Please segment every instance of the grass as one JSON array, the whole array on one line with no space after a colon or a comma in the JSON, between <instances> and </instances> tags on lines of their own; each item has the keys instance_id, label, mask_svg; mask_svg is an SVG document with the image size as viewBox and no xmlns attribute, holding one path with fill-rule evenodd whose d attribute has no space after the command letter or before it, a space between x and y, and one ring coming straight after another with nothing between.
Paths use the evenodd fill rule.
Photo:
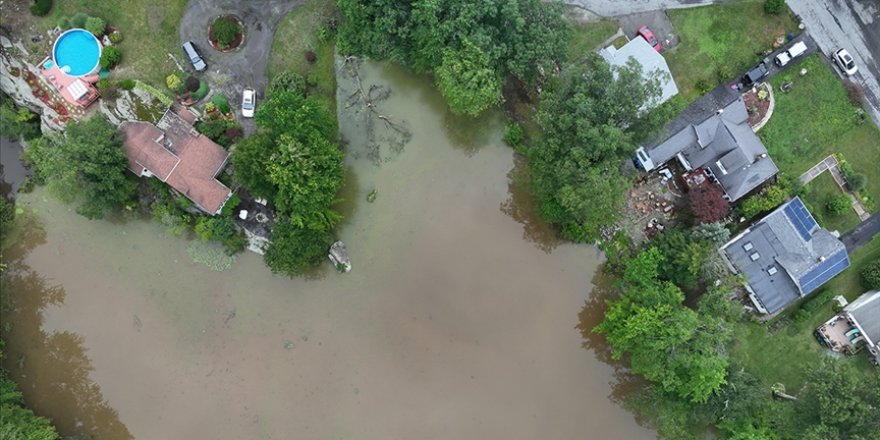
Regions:
<instances>
[{"instance_id":1,"label":"grass","mask_svg":"<svg viewBox=\"0 0 880 440\"><path fill-rule=\"evenodd\" d=\"M572 37L568 49L568 53L569 59L573 60L590 51L594 50L604 41L616 33L620 26L616 20L604 19L600 21L582 23L572 22Z\"/></svg>"},{"instance_id":2,"label":"grass","mask_svg":"<svg viewBox=\"0 0 880 440\"><path fill-rule=\"evenodd\" d=\"M790 14L768 15L763 10L763 1L748 0L739 2L692 8L671 10L667 12L680 38L680 44L664 53L680 93L690 102L694 101L721 81L729 81L763 58L755 53L772 48L776 38L797 31L797 23Z\"/></svg>"},{"instance_id":3,"label":"grass","mask_svg":"<svg viewBox=\"0 0 880 440\"><path fill-rule=\"evenodd\" d=\"M116 0L90 0L88 1L55 1L50 14L42 19L40 24L45 29L53 29L61 17L69 18L79 12L102 18L111 26L118 28L122 34L124 40L117 45L122 54L122 62L113 75L136 78L156 87L164 87L165 76L177 69L173 61L168 57L167 53L181 54L179 35L179 25L187 0L128 0L123 4ZM186 62L183 58L177 57L181 63Z\"/></svg>"},{"instance_id":4,"label":"grass","mask_svg":"<svg viewBox=\"0 0 880 440\"><path fill-rule=\"evenodd\" d=\"M821 226L829 230L836 230L842 233L850 230L860 222L859 218L852 209L840 215L834 215L829 212L826 206L828 201L835 197L838 197L845 194L838 186L829 172L824 172L808 184L809 193L804 199L813 215Z\"/></svg>"},{"instance_id":5,"label":"grass","mask_svg":"<svg viewBox=\"0 0 880 440\"><path fill-rule=\"evenodd\" d=\"M863 121L856 115L860 109L849 100L845 88L832 69L819 55L813 55L770 80L774 88L776 103L773 115L764 128L758 133L780 170L797 177L830 154L842 153L855 170L867 176L866 194L880 194L880 136L880 131L867 117ZM783 81L791 81L794 85L789 93L780 92L779 87ZM807 69L808 74L802 78L798 73L803 68Z\"/></svg>"},{"instance_id":6,"label":"grass","mask_svg":"<svg viewBox=\"0 0 880 440\"><path fill-rule=\"evenodd\" d=\"M336 90L334 57L335 39L326 25L339 14L334 3L320 0L312 0L296 8L282 19L277 28L269 57L267 72L270 78L284 71L292 71L298 73L316 85L310 87L309 94L323 100L335 115L335 96ZM310 50L316 54L317 59L313 64L307 61L306 54ZM324 31L324 37L320 36Z\"/></svg>"},{"instance_id":7,"label":"grass","mask_svg":"<svg viewBox=\"0 0 880 440\"><path fill-rule=\"evenodd\" d=\"M748 323L739 326L736 341L731 350L732 361L759 375L762 382L768 385L778 382L785 384L788 390L796 393L804 384L807 372L816 367L827 352L816 340L812 333L822 323L834 315L830 302L818 308L800 321L792 321L774 333L770 333L766 324ZM841 294L851 301L864 292L858 280L858 273L864 264L880 257L880 237L875 237L872 241L851 255L851 267L830 281L825 287L836 294ZM865 359L864 352L852 357L845 358L846 362L851 363L868 378L877 374L877 370ZM790 316L800 309L797 305L791 307L786 313Z\"/></svg>"}]
</instances>

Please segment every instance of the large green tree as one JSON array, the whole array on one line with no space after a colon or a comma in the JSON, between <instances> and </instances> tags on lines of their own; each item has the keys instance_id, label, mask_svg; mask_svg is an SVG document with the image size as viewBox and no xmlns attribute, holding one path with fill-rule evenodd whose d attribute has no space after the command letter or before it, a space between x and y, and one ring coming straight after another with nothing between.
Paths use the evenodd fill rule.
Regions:
<instances>
[{"instance_id":1,"label":"large green tree","mask_svg":"<svg viewBox=\"0 0 880 440\"><path fill-rule=\"evenodd\" d=\"M95 116L86 120L70 122L64 134L53 142L43 138L32 141L25 151L24 157L32 166L39 180L45 183L50 192L66 202L78 202L77 212L91 219L101 218L110 211L122 207L132 195L136 184L127 176L128 162L122 146L123 139L121 133L104 116Z\"/></svg>"},{"instance_id":2,"label":"large green tree","mask_svg":"<svg viewBox=\"0 0 880 440\"><path fill-rule=\"evenodd\" d=\"M339 33L339 45L342 52L363 54L373 58L395 60L419 72L436 72L439 86L454 112L474 114L498 102L501 86L510 74L528 82L536 78L540 68L550 69L556 61L563 59L570 31L562 16L561 4L543 2L539 0L507 0L474 2L455 0L338 0L338 5L346 20Z\"/></svg>"}]
</instances>

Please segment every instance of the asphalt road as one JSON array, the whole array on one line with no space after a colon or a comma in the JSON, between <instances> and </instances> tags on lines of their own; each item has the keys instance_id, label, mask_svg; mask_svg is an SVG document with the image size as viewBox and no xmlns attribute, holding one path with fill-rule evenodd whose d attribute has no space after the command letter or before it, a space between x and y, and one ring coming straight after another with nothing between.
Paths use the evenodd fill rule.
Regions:
<instances>
[{"instance_id":1,"label":"asphalt road","mask_svg":"<svg viewBox=\"0 0 880 440\"><path fill-rule=\"evenodd\" d=\"M858 65L859 71L851 80L861 85L864 90L867 101L867 110L875 122L880 126L880 0L797 0L787 2L792 11L799 16L806 26L806 30L817 43L821 51L827 55L840 48L846 48Z\"/></svg>"},{"instance_id":2,"label":"asphalt road","mask_svg":"<svg viewBox=\"0 0 880 440\"><path fill-rule=\"evenodd\" d=\"M599 15L609 17L661 10L693 7L718 3L723 3L732 0L624 0L562 0L566 3L584 8Z\"/></svg>"}]
</instances>

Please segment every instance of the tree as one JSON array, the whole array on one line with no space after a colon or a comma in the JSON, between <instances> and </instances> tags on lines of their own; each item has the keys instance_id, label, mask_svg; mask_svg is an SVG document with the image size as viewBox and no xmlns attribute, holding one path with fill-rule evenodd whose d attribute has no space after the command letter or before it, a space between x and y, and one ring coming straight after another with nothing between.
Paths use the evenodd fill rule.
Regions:
<instances>
[{"instance_id":1,"label":"tree","mask_svg":"<svg viewBox=\"0 0 880 440\"><path fill-rule=\"evenodd\" d=\"M103 48L100 58L99 62L101 67L108 69L115 67L119 63L121 59L121 54L119 50L114 46L111 46Z\"/></svg>"},{"instance_id":2,"label":"tree","mask_svg":"<svg viewBox=\"0 0 880 440\"><path fill-rule=\"evenodd\" d=\"M706 223L698 225L691 229L690 234L692 239L699 240L707 240L711 242L716 246L720 246L726 243L730 238L730 231L720 223L714 222L712 223Z\"/></svg>"},{"instance_id":3,"label":"tree","mask_svg":"<svg viewBox=\"0 0 880 440\"><path fill-rule=\"evenodd\" d=\"M96 36L100 37L105 34L106 27L106 23L101 18L95 17L88 17L85 24L85 29Z\"/></svg>"},{"instance_id":4,"label":"tree","mask_svg":"<svg viewBox=\"0 0 880 440\"><path fill-rule=\"evenodd\" d=\"M814 423L807 430L814 438L828 432L838 432L839 436L832 438L853 439L860 434L880 432L880 420L877 416L877 409L880 405L880 382L874 381L866 383L853 370L853 365L827 358L822 364L808 375L809 388L805 397L798 401L799 410Z\"/></svg>"},{"instance_id":5,"label":"tree","mask_svg":"<svg viewBox=\"0 0 880 440\"><path fill-rule=\"evenodd\" d=\"M488 57L475 45L468 40L464 39L460 50L445 49L443 56L443 62L436 70L437 84L440 91L446 99L453 113L475 116L486 109L499 103L501 99L500 85L497 76L489 65Z\"/></svg>"},{"instance_id":6,"label":"tree","mask_svg":"<svg viewBox=\"0 0 880 440\"><path fill-rule=\"evenodd\" d=\"M656 239L653 244L665 258L666 263L662 266L660 276L663 279L674 282L684 287L695 287L699 280L703 267L704 261L715 252L715 246L708 241L694 240L681 229L673 229L665 232Z\"/></svg>"},{"instance_id":7,"label":"tree","mask_svg":"<svg viewBox=\"0 0 880 440\"><path fill-rule=\"evenodd\" d=\"M829 214L833 216L839 216L845 214L848 210L852 209L852 202L849 196L844 194L839 195L831 197L826 201L825 207Z\"/></svg>"},{"instance_id":8,"label":"tree","mask_svg":"<svg viewBox=\"0 0 880 440\"><path fill-rule=\"evenodd\" d=\"M29 409L25 407L22 395L17 389L15 383L8 379L4 372L0 369L0 439L53 440L60 440L59 435L48 419L36 415Z\"/></svg>"},{"instance_id":9,"label":"tree","mask_svg":"<svg viewBox=\"0 0 880 440\"><path fill-rule=\"evenodd\" d=\"M31 111L25 107L20 107L7 95L0 90L0 131L6 138L16 139L20 137L29 140L33 139L41 135L40 120L39 115Z\"/></svg>"},{"instance_id":10,"label":"tree","mask_svg":"<svg viewBox=\"0 0 880 440\"><path fill-rule=\"evenodd\" d=\"M708 185L694 189L688 193L690 210L696 222L700 224L716 222L728 216L730 212L730 204L720 187L716 185Z\"/></svg>"},{"instance_id":11,"label":"tree","mask_svg":"<svg viewBox=\"0 0 880 440\"><path fill-rule=\"evenodd\" d=\"M236 38L241 31L241 28L235 20L227 17L219 17L211 24L211 32L218 45L222 48L228 47Z\"/></svg>"},{"instance_id":12,"label":"tree","mask_svg":"<svg viewBox=\"0 0 880 440\"><path fill-rule=\"evenodd\" d=\"M860 272L860 279L863 287L870 290L880 289L880 259L875 259L864 266Z\"/></svg>"},{"instance_id":13,"label":"tree","mask_svg":"<svg viewBox=\"0 0 880 440\"><path fill-rule=\"evenodd\" d=\"M132 196L135 184L126 177L128 162L122 147L122 138L120 132L104 116L96 116L86 120L72 122L68 124L64 137L58 139L57 145L46 141L32 142L25 151L24 157L32 166L39 180L46 183L49 191L67 203L78 201L77 212L91 219L101 218L109 211L119 208Z\"/></svg>"},{"instance_id":14,"label":"tree","mask_svg":"<svg viewBox=\"0 0 880 440\"><path fill-rule=\"evenodd\" d=\"M273 226L270 243L264 254L264 261L273 273L281 273L290 276L295 276L303 274L310 268L324 261L329 247L333 241L333 237L329 231L304 228L286 219L282 219Z\"/></svg>"}]
</instances>

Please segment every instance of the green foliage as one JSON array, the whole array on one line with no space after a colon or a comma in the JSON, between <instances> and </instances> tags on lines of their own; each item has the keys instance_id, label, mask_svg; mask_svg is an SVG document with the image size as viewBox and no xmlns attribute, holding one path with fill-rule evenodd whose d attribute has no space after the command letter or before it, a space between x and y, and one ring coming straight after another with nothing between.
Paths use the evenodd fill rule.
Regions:
<instances>
[{"instance_id":1,"label":"green foliage","mask_svg":"<svg viewBox=\"0 0 880 440\"><path fill-rule=\"evenodd\" d=\"M211 24L211 32L216 41L221 48L227 47L234 41L238 34L243 31L236 21L226 17L219 17Z\"/></svg>"},{"instance_id":2,"label":"green foliage","mask_svg":"<svg viewBox=\"0 0 880 440\"><path fill-rule=\"evenodd\" d=\"M36 415L29 409L25 407L22 395L14 383L6 376L5 372L0 371L0 439L7 440L61 440L59 435L48 419Z\"/></svg>"},{"instance_id":3,"label":"green foliage","mask_svg":"<svg viewBox=\"0 0 880 440\"><path fill-rule=\"evenodd\" d=\"M210 90L210 86L209 86L207 81L200 80L200 84L198 90L192 93L192 98L197 101L203 99L208 94Z\"/></svg>"},{"instance_id":4,"label":"green foliage","mask_svg":"<svg viewBox=\"0 0 880 440\"><path fill-rule=\"evenodd\" d=\"M4 239L11 228L15 219L15 207L14 202L8 199L4 196L0 196L0 243L4 243Z\"/></svg>"},{"instance_id":5,"label":"green foliage","mask_svg":"<svg viewBox=\"0 0 880 440\"><path fill-rule=\"evenodd\" d=\"M172 73L166 77L166 84L167 88L173 92L178 92L179 89L182 83L180 78L178 74Z\"/></svg>"},{"instance_id":6,"label":"green foliage","mask_svg":"<svg viewBox=\"0 0 880 440\"><path fill-rule=\"evenodd\" d=\"M128 91L134 89L134 88L136 84L135 80L131 79L123 79L118 82L119 87L123 89Z\"/></svg>"},{"instance_id":7,"label":"green foliage","mask_svg":"<svg viewBox=\"0 0 880 440\"><path fill-rule=\"evenodd\" d=\"M269 94L280 91L289 91L301 94L305 94L306 88L306 82L302 75L291 71L285 71L273 77L268 87L267 94Z\"/></svg>"},{"instance_id":8,"label":"green foliage","mask_svg":"<svg viewBox=\"0 0 880 440\"><path fill-rule=\"evenodd\" d=\"M766 13L771 14L779 14L784 11L785 5L785 0L765 0L764 5L764 9Z\"/></svg>"},{"instance_id":9,"label":"green foliage","mask_svg":"<svg viewBox=\"0 0 880 440\"><path fill-rule=\"evenodd\" d=\"M222 209L220 215L225 216L230 216L235 210L241 202L240 198L237 193L233 193L231 197L227 200Z\"/></svg>"},{"instance_id":10,"label":"green foliage","mask_svg":"<svg viewBox=\"0 0 880 440\"><path fill-rule=\"evenodd\" d=\"M212 97L211 101L222 114L227 114L231 111L229 103L227 99L223 94L215 93Z\"/></svg>"},{"instance_id":11,"label":"green foliage","mask_svg":"<svg viewBox=\"0 0 880 440\"><path fill-rule=\"evenodd\" d=\"M142 82L138 80L135 80L135 87L145 91L154 97L167 106L169 106L172 104L172 100L166 94L162 92L158 89L148 84Z\"/></svg>"},{"instance_id":12,"label":"green foliage","mask_svg":"<svg viewBox=\"0 0 880 440\"><path fill-rule=\"evenodd\" d=\"M115 126L102 116L97 116L86 120L69 122L64 137L59 139L57 145L46 142L33 142L27 149L24 155L41 181L46 182L49 191L65 202L79 201L77 212L91 219L101 218L109 211L121 207L133 194L134 184L126 178L128 163L122 147L122 138Z\"/></svg>"},{"instance_id":13,"label":"green foliage","mask_svg":"<svg viewBox=\"0 0 880 440\"><path fill-rule=\"evenodd\" d=\"M880 289L880 259L869 262L860 270L860 279L862 286L866 289L871 290Z\"/></svg>"},{"instance_id":14,"label":"green foliage","mask_svg":"<svg viewBox=\"0 0 880 440\"><path fill-rule=\"evenodd\" d=\"M98 37L103 36L106 30L106 23L103 19L96 17L88 17L85 24L85 29L94 35Z\"/></svg>"},{"instance_id":15,"label":"green foliage","mask_svg":"<svg viewBox=\"0 0 880 440\"><path fill-rule=\"evenodd\" d=\"M48 15L51 9L53 4L52 0L34 0L34 4L30 8L31 14L38 16L43 16Z\"/></svg>"},{"instance_id":16,"label":"green foliage","mask_svg":"<svg viewBox=\"0 0 880 440\"><path fill-rule=\"evenodd\" d=\"M196 126L196 130L222 146L228 148L231 144L231 140L226 135L226 131L228 127L228 123L226 121L217 119L213 119L201 122Z\"/></svg>"},{"instance_id":17,"label":"green foliage","mask_svg":"<svg viewBox=\"0 0 880 440\"><path fill-rule=\"evenodd\" d=\"M112 86L112 82L107 78L102 78L97 81L96 86L98 90L102 92L106 90Z\"/></svg>"},{"instance_id":18,"label":"green foliage","mask_svg":"<svg viewBox=\"0 0 880 440\"><path fill-rule=\"evenodd\" d=\"M681 229L673 229L665 232L655 239L653 244L665 258L665 263L660 270L660 277L666 280L687 287L695 287L699 280L704 261L710 254L715 252L715 245L708 241L695 240L688 234Z\"/></svg>"},{"instance_id":19,"label":"green foliage","mask_svg":"<svg viewBox=\"0 0 880 440\"><path fill-rule=\"evenodd\" d=\"M72 27L77 28L84 28L87 20L90 17L86 14L81 12L76 14L70 19L70 23Z\"/></svg>"},{"instance_id":20,"label":"green foliage","mask_svg":"<svg viewBox=\"0 0 880 440\"><path fill-rule=\"evenodd\" d=\"M834 296L834 291L828 289L824 289L819 292L815 294L801 305L802 309L808 312L813 312L828 303Z\"/></svg>"},{"instance_id":21,"label":"green foliage","mask_svg":"<svg viewBox=\"0 0 880 440\"><path fill-rule=\"evenodd\" d=\"M515 148L522 146L525 140L525 133L523 128L520 124L513 122L507 123L507 128L503 138L503 141L508 145Z\"/></svg>"},{"instance_id":22,"label":"green foliage","mask_svg":"<svg viewBox=\"0 0 880 440\"><path fill-rule=\"evenodd\" d=\"M743 216L748 219L753 218L759 214L774 209L782 203L786 201L789 195L786 185L776 184L765 189L762 193L753 195L745 199L739 206Z\"/></svg>"},{"instance_id":23,"label":"green foliage","mask_svg":"<svg viewBox=\"0 0 880 440\"><path fill-rule=\"evenodd\" d=\"M707 223L701 224L691 229L690 234L691 238L695 240L706 240L719 247L730 240L730 231L721 224L722 223Z\"/></svg>"},{"instance_id":24,"label":"green foliage","mask_svg":"<svg viewBox=\"0 0 880 440\"><path fill-rule=\"evenodd\" d=\"M191 243L187 248L187 251L194 263L202 264L215 271L222 271L230 268L236 259L233 255L211 244L203 242L196 241Z\"/></svg>"},{"instance_id":25,"label":"green foliage","mask_svg":"<svg viewBox=\"0 0 880 440\"><path fill-rule=\"evenodd\" d=\"M539 67L550 70L555 62L565 58L570 29L563 20L561 5L533 0L513 0L506 2L464 2L448 0L421 0L400 3L394 0L339 0L338 5L345 19L337 37L340 52L363 54L376 59L389 59L398 61L418 72L433 72L437 74L438 85L454 111L473 115L498 102L502 82L512 75L531 83L537 76Z\"/></svg>"},{"instance_id":26,"label":"green foliage","mask_svg":"<svg viewBox=\"0 0 880 440\"><path fill-rule=\"evenodd\" d=\"M121 58L121 53L115 46L103 47L99 63L101 67L109 69L114 67L120 62Z\"/></svg>"},{"instance_id":27,"label":"green foliage","mask_svg":"<svg viewBox=\"0 0 880 440\"><path fill-rule=\"evenodd\" d=\"M109 38L111 42L111 43L116 44L120 43L123 41L123 37L121 32L117 30L109 34Z\"/></svg>"},{"instance_id":28,"label":"green foliage","mask_svg":"<svg viewBox=\"0 0 880 440\"><path fill-rule=\"evenodd\" d=\"M880 381L875 380L867 382L860 380L860 376L854 373L852 365L832 359L827 359L809 375L807 395L798 402L798 409L810 423L808 431L812 436L814 432L838 432L839 436L833 438L854 439L866 434L880 432L880 420L876 413L880 403Z\"/></svg>"},{"instance_id":29,"label":"green foliage","mask_svg":"<svg viewBox=\"0 0 880 440\"><path fill-rule=\"evenodd\" d=\"M166 227L166 234L174 236L180 236L189 231L193 223L192 215L186 212L178 205L172 202L166 201L162 201L153 204L151 207L154 220Z\"/></svg>"},{"instance_id":30,"label":"green foliage","mask_svg":"<svg viewBox=\"0 0 880 440\"><path fill-rule=\"evenodd\" d=\"M497 105L501 100L501 86L496 74L490 67L488 56L467 38L461 40L461 48L456 50L448 48L444 50L441 64L435 70L438 89L446 99L453 113L475 116L490 107Z\"/></svg>"},{"instance_id":31,"label":"green foliage","mask_svg":"<svg viewBox=\"0 0 880 440\"><path fill-rule=\"evenodd\" d=\"M25 107L20 107L7 95L0 90L0 132L4 136L13 139L22 138L29 140L39 137L41 134L39 115L31 111Z\"/></svg>"},{"instance_id":32,"label":"green foliage","mask_svg":"<svg viewBox=\"0 0 880 440\"><path fill-rule=\"evenodd\" d=\"M225 245L229 254L233 254L242 250L246 244L243 234L235 225L232 219L226 216L216 216L212 217L206 216L202 216L197 219L195 224L194 231L198 237L205 241L215 240Z\"/></svg>"},{"instance_id":33,"label":"green foliage","mask_svg":"<svg viewBox=\"0 0 880 440\"><path fill-rule=\"evenodd\" d=\"M56 21L56 26L62 30L62 31L65 30L70 29L71 26L69 17L64 16L60 16Z\"/></svg>"},{"instance_id":34,"label":"green foliage","mask_svg":"<svg viewBox=\"0 0 880 440\"><path fill-rule=\"evenodd\" d=\"M275 224L272 230L270 243L264 254L264 261L273 273L282 273L290 276L294 276L303 274L313 267L324 261L329 248L333 241L333 237L329 231L321 229L311 229L302 227L287 219L283 219Z\"/></svg>"},{"instance_id":35,"label":"green foliage","mask_svg":"<svg viewBox=\"0 0 880 440\"><path fill-rule=\"evenodd\" d=\"M835 196L826 201L825 209L828 213L834 216L839 216L844 214L849 211L852 207L852 201L849 196L844 194L839 195Z\"/></svg>"}]
</instances>

